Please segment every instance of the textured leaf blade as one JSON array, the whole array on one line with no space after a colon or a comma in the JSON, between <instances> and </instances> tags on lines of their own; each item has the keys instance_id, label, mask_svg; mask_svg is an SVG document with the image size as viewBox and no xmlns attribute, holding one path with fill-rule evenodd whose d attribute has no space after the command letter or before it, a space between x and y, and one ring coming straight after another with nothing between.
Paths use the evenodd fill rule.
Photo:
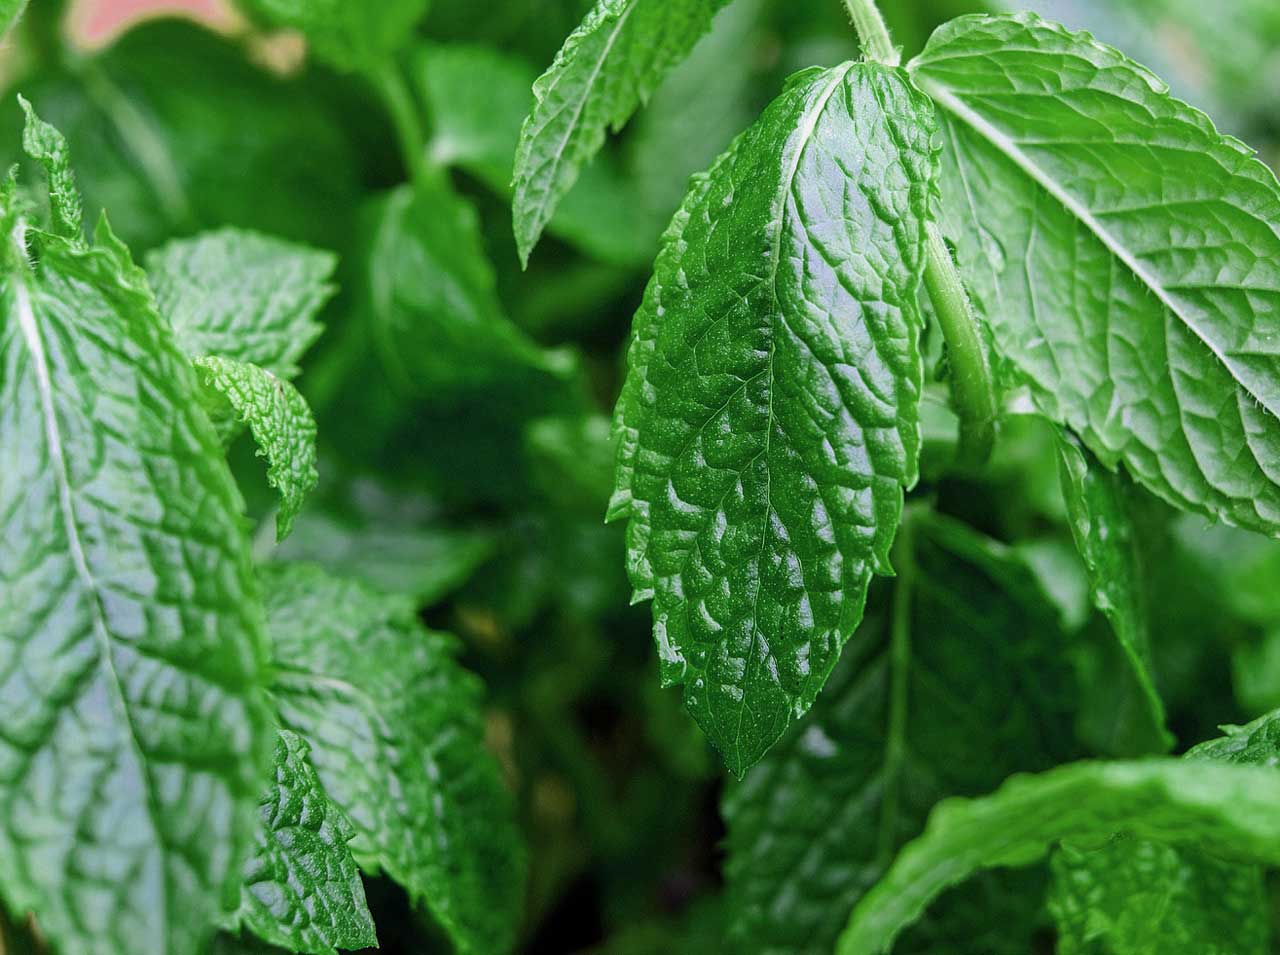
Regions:
<instances>
[{"instance_id":1,"label":"textured leaf blade","mask_svg":"<svg viewBox=\"0 0 1280 955\"><path fill-rule=\"evenodd\" d=\"M1216 858L1196 849L1121 837L1093 850L1062 846L1054 853L1049 908L1058 928L1058 949L1065 955L1083 955L1103 951L1137 955L1155 955L1171 951L1203 952L1207 955L1263 955L1269 950L1270 922L1261 868ZM1195 746L1184 758L1274 768L1280 761L1280 714L1270 713L1245 727L1224 727L1225 736Z\"/></svg>"},{"instance_id":2,"label":"textured leaf blade","mask_svg":"<svg viewBox=\"0 0 1280 955\"><path fill-rule=\"evenodd\" d=\"M275 780L260 802L260 824L254 853L245 867L240 907L232 920L235 926L243 926L268 943L309 955L336 955L335 950L376 947L377 939L359 873L348 844L355 832L343 811L328 799L308 759L309 746L300 737L286 730L279 733L275 757Z\"/></svg>"},{"instance_id":3,"label":"textured leaf blade","mask_svg":"<svg viewBox=\"0 0 1280 955\"><path fill-rule=\"evenodd\" d=\"M195 375L154 306L142 275L104 225L92 250L76 239L29 234L38 247L38 264L10 266L3 275L0 357L0 537L0 724L0 892L15 911L37 911L41 929L59 949L98 955L127 955L146 950L197 951L211 936L218 903L238 889L237 863L248 847L271 739L264 691L266 650L239 496L209 420L199 406Z\"/></svg>"},{"instance_id":4,"label":"textured leaf blade","mask_svg":"<svg viewBox=\"0 0 1280 955\"><path fill-rule=\"evenodd\" d=\"M223 229L172 242L146 256L147 271L161 313L172 323L180 345L191 356L214 356L257 365L278 377L290 380L298 374L298 361L323 330L314 317L335 291L330 279L337 263L335 255L242 229Z\"/></svg>"},{"instance_id":5,"label":"textured leaf blade","mask_svg":"<svg viewBox=\"0 0 1280 955\"><path fill-rule=\"evenodd\" d=\"M392 55L409 41L419 20L425 15L430 0L381 0L377 4L353 3L348 0L237 0L238 4L249 13L271 25L293 29L302 33L317 56L341 70L375 70L384 65Z\"/></svg>"},{"instance_id":6,"label":"textured leaf blade","mask_svg":"<svg viewBox=\"0 0 1280 955\"><path fill-rule=\"evenodd\" d=\"M513 212L517 249L525 262L560 201L572 187L581 170L603 145L607 128L620 129L674 65L678 63L709 28L714 15L729 0L599 0L558 53L551 67L533 85L535 104L522 129L515 162Z\"/></svg>"},{"instance_id":7,"label":"textured leaf blade","mask_svg":"<svg viewBox=\"0 0 1280 955\"><path fill-rule=\"evenodd\" d=\"M275 643L277 672L274 694L281 721L311 744L311 760L328 795L348 812L357 833L350 847L366 871L384 871L427 905L462 953L499 953L511 950L523 893L524 857L515 825L513 804L492 757L484 750L479 681L456 664L454 638L422 629L411 604L305 565L270 565L265 569L268 626Z\"/></svg>"},{"instance_id":8,"label":"textured leaf blade","mask_svg":"<svg viewBox=\"0 0 1280 955\"><path fill-rule=\"evenodd\" d=\"M538 74L523 60L488 47L451 44L423 46L416 51L412 76L432 119L431 153L440 163L461 168L506 200L512 195L513 160L532 97L530 90ZM545 229L599 260L630 267L647 266L652 262L654 244L666 219L655 221L635 200L631 181L624 181L616 165L603 156L583 167L574 187L557 206ZM484 75L484 84L475 82L476 75Z\"/></svg>"},{"instance_id":9,"label":"textured leaf blade","mask_svg":"<svg viewBox=\"0 0 1280 955\"><path fill-rule=\"evenodd\" d=\"M858 621L873 571L885 572L906 486L915 482L920 441L917 409L922 377L916 297L933 171L930 105L896 73L866 63L801 73L707 174L697 178L669 230L633 330L628 372L614 417L620 452L610 518L628 517L628 570L638 599L651 596L664 682L685 684L685 703L737 774L753 763L813 701Z\"/></svg>"},{"instance_id":10,"label":"textured leaf blade","mask_svg":"<svg viewBox=\"0 0 1280 955\"><path fill-rule=\"evenodd\" d=\"M897 847L920 831L931 806L942 796L985 793L1013 772L1045 769L1075 754L1070 732L1076 683L1060 649L1066 639L1050 606L1018 556L968 529L936 517L909 517L910 561L900 565L892 589L859 626L813 710L724 797L723 810L728 831L726 877L730 924L735 947L754 955L827 955L853 906L886 870ZM932 912L926 937L903 942L905 952L945 950L956 955L1028 950L1028 917L1042 903L1028 879L1020 898L989 881L943 912ZM894 685L905 686L905 707L900 718L893 713ZM1010 908L997 918L988 900L1010 895ZM893 614L901 614L899 651L892 650ZM981 904L980 916L956 925Z\"/></svg>"},{"instance_id":11,"label":"textured leaf blade","mask_svg":"<svg viewBox=\"0 0 1280 955\"><path fill-rule=\"evenodd\" d=\"M315 420L305 400L292 384L255 365L209 355L194 360L207 389L229 404L234 417L248 426L268 466L268 481L280 494L281 501L276 521L278 541L287 537L305 499L318 482Z\"/></svg>"},{"instance_id":12,"label":"textured leaf blade","mask_svg":"<svg viewBox=\"0 0 1280 955\"><path fill-rule=\"evenodd\" d=\"M1070 427L1109 468L1122 461L1137 480L1176 506L1265 532L1280 529L1280 347L1270 329L1280 315L1280 189L1273 174L1238 141L1219 134L1204 115L1168 95L1162 82L1109 47L1027 14L1008 17L962 17L941 28L909 69L938 107L943 133L943 200L948 233L955 239L967 283L992 325L994 341L1017 380L1026 382L1046 415Z\"/></svg>"},{"instance_id":13,"label":"textured leaf blade","mask_svg":"<svg viewBox=\"0 0 1280 955\"><path fill-rule=\"evenodd\" d=\"M1174 741L1166 726L1164 705L1153 680L1146 587L1129 497L1132 489L1124 476L1107 470L1071 434L1059 434L1059 466L1069 526L1088 574L1094 603L1109 619L1122 653L1144 702L1147 726L1144 734L1154 751L1168 751Z\"/></svg>"},{"instance_id":14,"label":"textured leaf blade","mask_svg":"<svg viewBox=\"0 0 1280 955\"><path fill-rule=\"evenodd\" d=\"M936 893L985 867L1026 865L1044 856L1057 842L1068 839L1100 841L1124 830L1137 838L1211 851L1241 862L1274 865L1280 862L1280 821L1273 810L1280 796L1280 774L1268 768L1153 758L1147 761L1069 764L1035 776L1015 776L989 796L972 800L952 799L934 809L924 834L904 849L887 874L855 909L837 947L838 955L873 955L886 949L902 928L916 919Z\"/></svg>"}]
</instances>

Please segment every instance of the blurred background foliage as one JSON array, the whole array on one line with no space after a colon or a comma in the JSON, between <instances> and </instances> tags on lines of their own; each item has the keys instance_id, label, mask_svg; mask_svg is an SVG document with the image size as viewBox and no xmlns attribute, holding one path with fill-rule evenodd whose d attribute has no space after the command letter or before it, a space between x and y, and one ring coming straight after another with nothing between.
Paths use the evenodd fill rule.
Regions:
<instances>
[{"instance_id":1,"label":"blurred background foliage","mask_svg":"<svg viewBox=\"0 0 1280 955\"><path fill-rule=\"evenodd\" d=\"M326 331L298 382L320 420L322 487L281 549L270 549L271 497L246 441L233 452L267 558L310 559L417 598L429 623L458 632L489 689L489 739L518 795L533 862L523 952L640 954L721 951L721 769L680 705L679 692L659 689L648 606L629 606L620 527L601 523L613 479L608 417L618 387L623 346L661 234L692 173L701 169L771 100L790 71L856 56L854 36L836 0L739 0L580 180L525 273L519 268L510 229L509 182L516 135L531 102L529 87L589 6L587 0L435 0L405 64L438 179L409 191L395 131L374 89L309 61L297 38L256 32L216 1L35 0L0 59L8 103L19 89L69 138L88 208L103 207L137 255L170 239L226 223L259 229L338 252L340 293L325 312ZM1169 512L1149 499L1143 545L1151 555L1154 661L1179 749L1280 704L1280 544ZM953 467L954 426L942 391L929 397L922 485L913 493L1011 546L1036 576L1072 639L1086 701L1076 731L1083 751L1118 756L1137 746L1112 719L1128 689L1107 676L1115 673L1066 524L1051 432L1011 404L994 461L978 475ZM1280 4L1273 0L1028 0L1031 8L1121 47L1275 164L1280 143ZM392 884L372 881L368 887L386 954L445 950ZM1003 0L903 0L883 5L896 39L910 57L939 22L961 13L1006 7ZM11 162L19 155L20 111L0 110L0 149Z\"/></svg>"}]
</instances>

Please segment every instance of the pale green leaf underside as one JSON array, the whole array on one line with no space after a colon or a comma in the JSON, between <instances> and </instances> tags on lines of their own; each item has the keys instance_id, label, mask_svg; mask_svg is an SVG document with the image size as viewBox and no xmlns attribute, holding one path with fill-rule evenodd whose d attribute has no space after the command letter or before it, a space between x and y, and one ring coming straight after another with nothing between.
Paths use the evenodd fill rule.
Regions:
<instances>
[{"instance_id":1,"label":"pale green leaf underside","mask_svg":"<svg viewBox=\"0 0 1280 955\"><path fill-rule=\"evenodd\" d=\"M268 464L268 481L280 494L281 502L276 521L278 541L286 537L306 497L314 488L318 480L315 420L305 400L292 384L255 365L217 357L199 357L194 362L206 387L228 402L236 418L248 425L255 441Z\"/></svg>"},{"instance_id":2,"label":"pale green leaf underside","mask_svg":"<svg viewBox=\"0 0 1280 955\"><path fill-rule=\"evenodd\" d=\"M254 853L245 866L240 906L229 928L244 927L268 943L307 955L336 955L336 949L362 949L378 945L360 875L348 844L355 832L344 812L327 797L308 759L309 748L304 740L287 730L280 731L275 757L275 779L260 804L260 824Z\"/></svg>"},{"instance_id":3,"label":"pale green leaf underside","mask_svg":"<svg viewBox=\"0 0 1280 955\"><path fill-rule=\"evenodd\" d=\"M524 857L515 823L513 802L500 777L498 766L484 748L480 684L455 662L456 642L451 636L422 629L408 600L383 595L360 583L334 578L314 566L277 564L264 567L269 631L275 644L277 677L273 692L281 721L311 744L311 761L329 797L347 812L357 833L350 847L361 866L371 872L383 871L406 888L414 902L424 902L463 955L501 955L512 948L523 893Z\"/></svg>"},{"instance_id":4,"label":"pale green leaf underside","mask_svg":"<svg viewBox=\"0 0 1280 955\"><path fill-rule=\"evenodd\" d=\"M1201 955L1268 955L1270 928L1262 871L1258 867L1215 858L1197 850L1130 838L1119 838L1099 849L1085 850L1060 847L1051 860L1053 880L1047 905L1057 927L1057 955L1166 955L1172 951Z\"/></svg>"},{"instance_id":5,"label":"pale green leaf underside","mask_svg":"<svg viewBox=\"0 0 1280 955\"><path fill-rule=\"evenodd\" d=\"M993 342L1018 380L1026 382L1046 415L1070 427L1111 468L1122 461L1135 478L1174 505L1265 532L1280 531L1280 341L1280 192L1274 175L1240 143L1217 132L1207 117L1167 94L1164 84L1115 50L1028 14L999 17L962 17L941 28L908 69L937 105L943 138L943 205L946 231L955 240L966 283L993 328Z\"/></svg>"},{"instance_id":6,"label":"pale green leaf underside","mask_svg":"<svg viewBox=\"0 0 1280 955\"><path fill-rule=\"evenodd\" d=\"M199 405L196 376L153 304L142 274L103 225L91 250L79 239L27 234L39 265L18 264L0 275L0 592L0 892L11 912L35 911L42 931L59 951L81 955L132 955L147 951L195 952L210 940L219 902L238 890L238 861L249 848L271 737L264 693L265 641L239 496L211 424Z\"/></svg>"},{"instance_id":7,"label":"pale green leaf underside","mask_svg":"<svg viewBox=\"0 0 1280 955\"><path fill-rule=\"evenodd\" d=\"M1094 604L1107 616L1142 699L1145 712L1143 733L1154 751L1168 751L1174 739L1166 728L1164 705L1155 686L1152 668L1146 588L1130 505L1133 489L1123 474L1109 471L1070 434L1059 434L1059 468L1069 526L1088 575Z\"/></svg>"},{"instance_id":8,"label":"pale green leaf underside","mask_svg":"<svg viewBox=\"0 0 1280 955\"><path fill-rule=\"evenodd\" d=\"M1220 859L1195 848L1121 837L1100 848L1088 849L1062 846L1053 855L1049 908L1058 928L1058 949L1064 955L1163 955L1168 952L1193 952L1205 955L1266 955L1271 931L1263 874L1258 866ZM1226 736L1195 746L1184 758L1275 768L1280 759L1280 713L1271 713L1244 727L1223 727Z\"/></svg>"},{"instance_id":9,"label":"pale green leaf underside","mask_svg":"<svg viewBox=\"0 0 1280 955\"><path fill-rule=\"evenodd\" d=\"M727 828L726 894L734 950L752 955L829 955L852 907L886 870L896 850L921 830L931 805L945 796L986 793L1013 772L1045 769L1074 755L1071 733L1074 678L1061 651L1065 636L1025 565L1013 553L963 526L934 517L910 517L911 565L899 566L893 603L905 617L907 653L892 653L890 614L869 614L844 649L841 660L814 706L739 784L729 786L722 806ZM926 935L937 943L931 950L922 938L907 950L990 955L1012 949L1026 951L1030 929L1011 912L996 914L985 900L999 896L988 883L943 912L931 912ZM895 682L906 687L904 717L895 723L891 708ZM1042 900L1029 890L1020 900L1033 917Z\"/></svg>"},{"instance_id":10,"label":"pale green leaf underside","mask_svg":"<svg viewBox=\"0 0 1280 955\"><path fill-rule=\"evenodd\" d=\"M653 597L655 632L665 683L684 683L686 705L736 774L744 771L811 705L861 615L870 576L888 570L888 552L902 507L903 488L915 482L920 439L917 408L922 376L916 296L933 174L931 109L898 73L874 65L851 64L800 74L705 175L698 176L667 233L633 331L628 372L615 416L620 451L610 518L628 517L628 568L637 598Z\"/></svg>"},{"instance_id":11,"label":"pale green leaf underside","mask_svg":"<svg viewBox=\"0 0 1280 955\"><path fill-rule=\"evenodd\" d=\"M1151 758L1147 761L1069 764L1036 776L1014 776L993 794L980 799L944 801L933 811L924 834L901 852L887 874L855 909L837 947L838 955L873 955L887 949L898 932L917 918L936 894L983 868L1026 865L1039 859L1061 840L1103 841L1118 832L1171 845L1207 850L1242 863L1280 865L1280 775L1270 768Z\"/></svg>"},{"instance_id":12,"label":"pale green leaf underside","mask_svg":"<svg viewBox=\"0 0 1280 955\"><path fill-rule=\"evenodd\" d=\"M521 259L526 261L559 202L572 187L582 169L602 147L608 127L618 131L667 74L710 27L713 16L729 0L598 0L577 29L569 36L549 69L533 85L535 102L521 132L515 160L513 214L516 240Z\"/></svg>"},{"instance_id":13,"label":"pale green leaf underside","mask_svg":"<svg viewBox=\"0 0 1280 955\"><path fill-rule=\"evenodd\" d=\"M191 356L214 356L255 364L281 378L292 379L298 374L297 362L322 331L314 316L335 292L330 280L336 265L335 255L246 230L226 228L171 242L146 257L148 274L161 314L172 324L180 346Z\"/></svg>"}]
</instances>

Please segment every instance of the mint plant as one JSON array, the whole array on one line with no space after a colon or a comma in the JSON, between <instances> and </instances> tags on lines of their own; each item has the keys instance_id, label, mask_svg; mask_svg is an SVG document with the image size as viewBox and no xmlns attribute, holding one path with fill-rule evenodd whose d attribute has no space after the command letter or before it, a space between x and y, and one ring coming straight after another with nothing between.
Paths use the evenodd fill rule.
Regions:
<instances>
[{"instance_id":1,"label":"mint plant","mask_svg":"<svg viewBox=\"0 0 1280 955\"><path fill-rule=\"evenodd\" d=\"M757 955L1269 953L1274 943L1271 871L1280 866L1280 200L1271 79L1280 21L1253 2L1231 24L1184 0L1125 0L1109 6L906 1L881 14L874 0L773 5L754 0L237 1L234 21L126 23L101 47L77 34L78 4L0 2L12 166L0 197L0 955L213 955L734 951ZM1174 88L1096 34L1160 65Z\"/></svg>"}]
</instances>

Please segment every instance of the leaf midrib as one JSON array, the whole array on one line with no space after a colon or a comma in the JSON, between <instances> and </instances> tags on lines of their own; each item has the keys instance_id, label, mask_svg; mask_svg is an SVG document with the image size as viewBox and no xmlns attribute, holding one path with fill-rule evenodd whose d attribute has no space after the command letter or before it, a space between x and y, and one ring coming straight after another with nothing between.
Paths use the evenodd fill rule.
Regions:
<instances>
[{"instance_id":1,"label":"leaf midrib","mask_svg":"<svg viewBox=\"0 0 1280 955\"><path fill-rule=\"evenodd\" d=\"M89 595L95 641L99 646L99 666L106 674L112 703L127 732L128 745L134 755L154 838L163 846L164 841L160 824L160 807L146 766L147 762L113 658L113 647L98 584L89 566L81 536L54 398L52 381L40 326L33 309L26 275L18 274L12 277L18 326L32 360L53 477L58 485L59 507L76 576ZM167 931L169 923L168 868L166 863L160 890L160 923ZM19 231L18 243L26 248Z\"/></svg>"},{"instance_id":2,"label":"leaf midrib","mask_svg":"<svg viewBox=\"0 0 1280 955\"><path fill-rule=\"evenodd\" d=\"M1036 162L1011 138L967 105L944 84L919 76L919 64L913 64L910 68L913 79L940 107L965 124L1012 162L1030 179L1057 201L1078 221L1158 299L1214 356L1236 384L1258 405L1265 408L1270 408L1236 373L1235 366L1184 312L1162 282L1117 239L1109 232L1098 218Z\"/></svg>"}]
</instances>

